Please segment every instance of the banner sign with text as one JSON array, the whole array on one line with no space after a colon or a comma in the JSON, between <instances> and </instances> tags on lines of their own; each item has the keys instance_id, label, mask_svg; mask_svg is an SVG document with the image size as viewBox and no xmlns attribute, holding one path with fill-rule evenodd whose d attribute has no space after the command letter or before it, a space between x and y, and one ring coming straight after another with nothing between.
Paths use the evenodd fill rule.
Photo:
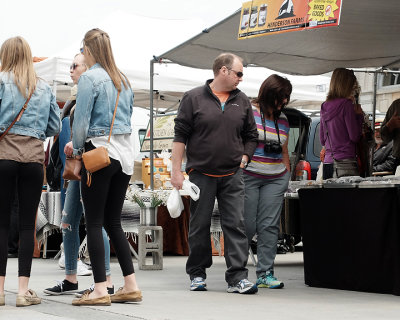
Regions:
<instances>
[{"instance_id":1,"label":"banner sign with text","mask_svg":"<svg viewBox=\"0 0 400 320\"><path fill-rule=\"evenodd\" d=\"M242 39L271 34L302 30L306 29L333 26L338 26L340 22L341 4L343 0L255 0L243 3L242 8L238 36L238 40Z\"/></svg>"},{"instance_id":2,"label":"banner sign with text","mask_svg":"<svg viewBox=\"0 0 400 320\"><path fill-rule=\"evenodd\" d=\"M161 151L166 149L171 150L174 136L174 121L176 114L171 115L158 115L154 117L153 126L153 151ZM150 126L148 125L147 131L141 147L141 152L150 151Z\"/></svg>"}]
</instances>

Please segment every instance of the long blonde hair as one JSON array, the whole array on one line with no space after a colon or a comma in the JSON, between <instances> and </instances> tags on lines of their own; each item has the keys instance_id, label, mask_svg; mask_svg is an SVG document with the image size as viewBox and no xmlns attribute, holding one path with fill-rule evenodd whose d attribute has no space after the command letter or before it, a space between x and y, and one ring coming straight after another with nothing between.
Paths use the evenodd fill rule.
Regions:
<instances>
[{"instance_id":1,"label":"long blonde hair","mask_svg":"<svg viewBox=\"0 0 400 320\"><path fill-rule=\"evenodd\" d=\"M96 28L89 31L85 34L84 38L83 43L90 55L92 55L95 61L103 67L110 77L114 85L118 91L121 91L121 81L124 85L126 90L130 86L129 82L126 77L116 66L112 51L109 35L105 32L101 30Z\"/></svg>"},{"instance_id":2,"label":"long blonde hair","mask_svg":"<svg viewBox=\"0 0 400 320\"><path fill-rule=\"evenodd\" d=\"M38 79L33 66L33 62L31 50L29 45L25 39L19 36L6 40L2 45L0 50L1 72L8 72L13 74L15 83L23 97L27 98L35 89Z\"/></svg>"},{"instance_id":3,"label":"long blonde hair","mask_svg":"<svg viewBox=\"0 0 400 320\"><path fill-rule=\"evenodd\" d=\"M358 84L356 76L354 74L353 70L348 69L344 68L336 68L333 72L330 83L330 88L327 96L327 100L332 100L338 98L349 98Z\"/></svg>"}]
</instances>

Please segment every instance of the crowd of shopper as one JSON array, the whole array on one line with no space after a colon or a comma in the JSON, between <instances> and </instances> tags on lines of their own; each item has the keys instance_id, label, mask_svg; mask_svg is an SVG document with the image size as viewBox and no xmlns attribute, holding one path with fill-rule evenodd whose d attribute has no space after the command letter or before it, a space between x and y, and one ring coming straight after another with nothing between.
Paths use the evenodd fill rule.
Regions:
<instances>
[{"instance_id":1,"label":"crowd of shopper","mask_svg":"<svg viewBox=\"0 0 400 320\"><path fill-rule=\"evenodd\" d=\"M0 51L0 176L0 305L6 304L4 291L11 213L17 210L19 239L18 258L18 274L19 284L16 306L27 306L41 303L41 298L28 286L30 277L34 244L35 218L42 190L44 153L43 142L46 138L58 135L61 156L64 164L66 157L77 159L74 172L81 180L69 180L67 189L62 191L63 216L61 225L65 260L65 280L43 291L48 294L78 293L78 297L72 301L73 305L109 305L113 302L141 302L142 294L137 283L128 242L121 226L121 213L126 191L133 171L134 150L130 138L134 95L128 79L116 66L108 33L98 29L92 29L85 34L79 54L75 56L70 69L71 78L75 85L60 118L60 111L50 87L35 74L29 45L22 37L15 37L3 42ZM260 87L258 97L252 101L237 88L244 76L242 58L230 53L222 53L213 62L214 77L201 86L186 92L181 101L175 121L175 134L172 151L171 184L181 190L184 178L180 167L186 151L186 170L190 180L201 189L200 198L190 204L189 246L190 250L186 266L191 291L207 291L207 270L212 264L212 251L210 239L211 215L217 198L223 234L226 266L225 278L228 293L255 294L259 288L279 289L285 284L276 278L274 268L283 198L288 185L291 170L288 147L290 125L283 111L291 99L292 85L288 79L274 74L266 78ZM320 140L323 146L324 178L338 177L338 172L346 165L347 175L358 175L357 147L362 135L363 112L357 98L359 93L357 80L352 70L338 68L333 73L328 96L321 108ZM90 289L79 292L77 279L79 263L79 224L84 213L88 247L94 283ZM390 109L382 127L382 139L387 142L394 137L393 152L395 157L399 156L398 130L400 126L399 103L395 102ZM83 154L102 147L107 147L110 163L98 171L89 171L82 159ZM111 280L109 238L112 244L122 272L124 283L115 293ZM257 250L256 283L249 281L247 265L250 243L257 235Z\"/></svg>"}]
</instances>

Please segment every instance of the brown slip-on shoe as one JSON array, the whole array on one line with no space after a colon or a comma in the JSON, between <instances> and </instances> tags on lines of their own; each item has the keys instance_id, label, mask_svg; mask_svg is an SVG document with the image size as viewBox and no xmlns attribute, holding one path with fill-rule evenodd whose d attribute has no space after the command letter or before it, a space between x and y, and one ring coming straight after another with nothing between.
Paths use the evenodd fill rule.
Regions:
<instances>
[{"instance_id":1,"label":"brown slip-on shoe","mask_svg":"<svg viewBox=\"0 0 400 320\"><path fill-rule=\"evenodd\" d=\"M17 295L16 302L16 307L21 307L39 304L41 303L41 298L38 297L35 291L28 289L28 291L23 295Z\"/></svg>"},{"instance_id":2,"label":"brown slip-on shoe","mask_svg":"<svg viewBox=\"0 0 400 320\"><path fill-rule=\"evenodd\" d=\"M115 303L132 302L138 302L142 301L142 295L140 290L128 292L123 292L123 287L122 287L118 289L118 290L115 294L111 295L111 302Z\"/></svg>"},{"instance_id":3,"label":"brown slip-on shoe","mask_svg":"<svg viewBox=\"0 0 400 320\"><path fill-rule=\"evenodd\" d=\"M4 294L0 294L0 306L4 306L5 304L5 294L3 293Z\"/></svg>"},{"instance_id":4,"label":"brown slip-on shoe","mask_svg":"<svg viewBox=\"0 0 400 320\"><path fill-rule=\"evenodd\" d=\"M89 296L91 292L92 291L87 290L82 296L82 297L77 299L73 299L72 304L72 305L76 306L87 305L108 306L112 305L111 304L110 295L108 294L102 297L89 299Z\"/></svg>"}]
</instances>

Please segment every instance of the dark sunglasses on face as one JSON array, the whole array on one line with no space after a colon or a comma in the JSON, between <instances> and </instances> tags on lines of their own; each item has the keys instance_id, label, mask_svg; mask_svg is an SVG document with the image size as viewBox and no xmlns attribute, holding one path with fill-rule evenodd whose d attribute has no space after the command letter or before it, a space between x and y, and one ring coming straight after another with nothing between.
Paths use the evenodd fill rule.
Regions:
<instances>
[{"instance_id":1,"label":"dark sunglasses on face","mask_svg":"<svg viewBox=\"0 0 400 320\"><path fill-rule=\"evenodd\" d=\"M74 63L70 66L70 70L74 70L80 65L75 63Z\"/></svg>"},{"instance_id":2,"label":"dark sunglasses on face","mask_svg":"<svg viewBox=\"0 0 400 320\"><path fill-rule=\"evenodd\" d=\"M234 69L228 69L229 71L233 71L236 75L238 78L242 78L243 76L243 72L232 70Z\"/></svg>"}]
</instances>

